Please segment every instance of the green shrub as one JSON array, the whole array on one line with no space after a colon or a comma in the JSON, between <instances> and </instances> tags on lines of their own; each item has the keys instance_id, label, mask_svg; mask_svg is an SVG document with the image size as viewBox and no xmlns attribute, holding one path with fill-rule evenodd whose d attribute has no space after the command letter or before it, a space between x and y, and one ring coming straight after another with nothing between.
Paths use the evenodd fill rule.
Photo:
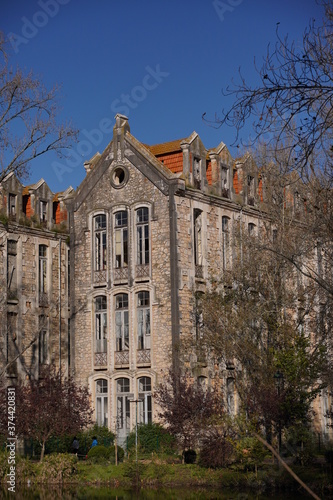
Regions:
<instances>
[{"instance_id":1,"label":"green shrub","mask_svg":"<svg viewBox=\"0 0 333 500\"><path fill-rule=\"evenodd\" d=\"M115 464L115 446L106 447L102 445L97 445L89 450L87 456L88 460L94 463L108 463ZM124 457L124 450L118 446L117 449L117 454L118 462L122 461Z\"/></svg>"},{"instance_id":2,"label":"green shrub","mask_svg":"<svg viewBox=\"0 0 333 500\"><path fill-rule=\"evenodd\" d=\"M71 454L58 454L54 453L56 454L47 455L39 466L39 476L38 478L41 482L52 483L62 482L64 479L68 479L72 477L76 472L76 467L77 459L75 455Z\"/></svg>"},{"instance_id":3,"label":"green shrub","mask_svg":"<svg viewBox=\"0 0 333 500\"><path fill-rule=\"evenodd\" d=\"M79 448L79 453L86 455L90 448L94 437L96 437L98 444L107 447L109 447L114 444L115 434L108 429L107 427L94 425L94 426L82 432L75 434L79 442L80 447Z\"/></svg>"},{"instance_id":4,"label":"green shrub","mask_svg":"<svg viewBox=\"0 0 333 500\"><path fill-rule=\"evenodd\" d=\"M255 469L255 467L260 466L263 462L264 459L267 454L266 448L254 437L245 437L238 440L235 445L236 456L236 460L246 471Z\"/></svg>"},{"instance_id":5,"label":"green shrub","mask_svg":"<svg viewBox=\"0 0 333 500\"><path fill-rule=\"evenodd\" d=\"M173 454L175 449L176 442L174 437L164 428L160 424L154 423L142 424L138 425L138 444L141 452L145 454L158 453ZM128 435L127 446L128 450L132 450L135 448L136 438L135 430Z\"/></svg>"}]
</instances>

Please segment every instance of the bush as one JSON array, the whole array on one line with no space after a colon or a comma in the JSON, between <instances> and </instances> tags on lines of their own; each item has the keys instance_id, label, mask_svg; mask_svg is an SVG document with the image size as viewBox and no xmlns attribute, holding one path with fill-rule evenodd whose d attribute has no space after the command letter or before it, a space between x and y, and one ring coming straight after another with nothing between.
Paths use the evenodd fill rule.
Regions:
<instances>
[{"instance_id":1,"label":"bush","mask_svg":"<svg viewBox=\"0 0 333 500\"><path fill-rule=\"evenodd\" d=\"M219 432L218 429L214 429L203 439L202 446L200 452L199 464L204 467L211 468L220 468L225 467L231 463L232 456L233 452L233 445L230 439L226 435Z\"/></svg>"},{"instance_id":2,"label":"bush","mask_svg":"<svg viewBox=\"0 0 333 500\"><path fill-rule=\"evenodd\" d=\"M90 448L94 437L96 437L98 444L108 448L109 447L114 444L115 434L108 429L107 427L103 426L94 425L94 426L84 431L77 434L76 435L80 445L79 449L79 453L86 455Z\"/></svg>"},{"instance_id":3,"label":"bush","mask_svg":"<svg viewBox=\"0 0 333 500\"><path fill-rule=\"evenodd\" d=\"M190 449L185 451L184 450L183 456L184 454L184 462L187 464L193 464L196 462L197 454L195 450Z\"/></svg>"},{"instance_id":4,"label":"bush","mask_svg":"<svg viewBox=\"0 0 333 500\"><path fill-rule=\"evenodd\" d=\"M69 479L76 471L75 465L77 460L76 456L71 454L52 454L45 457L43 461L39 466L39 480L46 483L61 482L65 479Z\"/></svg>"},{"instance_id":5,"label":"bush","mask_svg":"<svg viewBox=\"0 0 333 500\"><path fill-rule=\"evenodd\" d=\"M87 457L90 462L95 463L108 463L115 464L115 446L106 447L102 445L97 445L89 450ZM124 457L124 450L118 446L117 449L117 454L118 462L122 461Z\"/></svg>"},{"instance_id":6,"label":"bush","mask_svg":"<svg viewBox=\"0 0 333 500\"><path fill-rule=\"evenodd\" d=\"M236 458L237 462L241 464L244 470L254 470L258 466L262 464L264 459L267 454L266 448L256 438L252 437L244 437L236 442Z\"/></svg>"},{"instance_id":7,"label":"bush","mask_svg":"<svg viewBox=\"0 0 333 500\"><path fill-rule=\"evenodd\" d=\"M158 453L173 454L175 449L176 442L174 437L164 428L160 424L154 423L142 424L138 425L138 442L141 452L145 454ZM129 434L127 442L127 448L130 450L135 448L135 430Z\"/></svg>"}]
</instances>

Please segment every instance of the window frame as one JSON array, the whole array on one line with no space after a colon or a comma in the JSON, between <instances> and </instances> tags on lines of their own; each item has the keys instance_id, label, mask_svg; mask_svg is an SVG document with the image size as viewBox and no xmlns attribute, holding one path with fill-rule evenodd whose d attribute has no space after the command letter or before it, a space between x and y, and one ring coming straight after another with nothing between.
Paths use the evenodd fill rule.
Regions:
<instances>
[{"instance_id":1,"label":"window frame","mask_svg":"<svg viewBox=\"0 0 333 500\"><path fill-rule=\"evenodd\" d=\"M96 408L95 406L96 412L96 424L99 426L104 426L108 427L108 418L109 414L108 407L109 400L108 393L108 380L106 379L100 378L95 380L95 392ZM98 390L99 385L101 390ZM101 407L99 411L99 406ZM99 404L100 401L100 405Z\"/></svg>"},{"instance_id":2,"label":"window frame","mask_svg":"<svg viewBox=\"0 0 333 500\"><path fill-rule=\"evenodd\" d=\"M116 342L115 351L120 352L129 351L130 344L129 339L129 294L121 292L115 295L115 312L114 316L115 338Z\"/></svg>"},{"instance_id":3,"label":"window frame","mask_svg":"<svg viewBox=\"0 0 333 500\"><path fill-rule=\"evenodd\" d=\"M119 269L128 268L129 262L129 213L127 209L123 210L117 210L114 214L114 250L115 248L114 257L114 268ZM126 214L125 222L122 221L122 216L118 217L121 214Z\"/></svg>"},{"instance_id":4,"label":"window frame","mask_svg":"<svg viewBox=\"0 0 333 500\"><path fill-rule=\"evenodd\" d=\"M138 387L138 398L139 402L138 415L138 420L140 424L146 424L152 423L153 419L152 418L153 414L152 407L152 384L151 377L146 376L142 376L137 379ZM140 388L140 383L145 382L149 380L149 389L145 386Z\"/></svg>"},{"instance_id":5,"label":"window frame","mask_svg":"<svg viewBox=\"0 0 333 500\"><path fill-rule=\"evenodd\" d=\"M142 206L135 209L136 241L136 265L142 266L149 265L150 261L150 219L149 208L145 206ZM141 212L145 212L140 216ZM142 216L142 220L140 220Z\"/></svg>"},{"instance_id":6,"label":"window frame","mask_svg":"<svg viewBox=\"0 0 333 500\"><path fill-rule=\"evenodd\" d=\"M150 349L151 345L151 321L150 298L150 292L146 290L141 290L136 293L136 309L137 331L137 349L140 350ZM146 303L139 303L144 300ZM141 320L142 315L142 322Z\"/></svg>"},{"instance_id":7,"label":"window frame","mask_svg":"<svg viewBox=\"0 0 333 500\"><path fill-rule=\"evenodd\" d=\"M94 297L94 334L95 353L107 353L108 324L107 311L107 297L104 295L98 295ZM100 306L97 305L100 301Z\"/></svg>"},{"instance_id":8,"label":"window frame","mask_svg":"<svg viewBox=\"0 0 333 500\"><path fill-rule=\"evenodd\" d=\"M94 215L92 219L93 231L93 269L95 272L101 271L105 271L107 268L107 215L104 213L99 213ZM103 218L103 222L101 226L97 227L98 222L98 218Z\"/></svg>"}]
</instances>

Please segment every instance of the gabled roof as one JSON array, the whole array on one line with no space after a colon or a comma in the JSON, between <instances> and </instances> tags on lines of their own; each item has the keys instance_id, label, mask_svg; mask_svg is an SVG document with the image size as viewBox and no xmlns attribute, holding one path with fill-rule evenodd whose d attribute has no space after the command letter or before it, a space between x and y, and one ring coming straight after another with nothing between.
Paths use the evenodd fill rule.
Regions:
<instances>
[{"instance_id":1,"label":"gabled roof","mask_svg":"<svg viewBox=\"0 0 333 500\"><path fill-rule=\"evenodd\" d=\"M146 148L150 150L151 153L155 156L157 156L175 152L181 151L181 143L186 139L178 139L176 140L167 142L159 144L148 146L150 145L145 145Z\"/></svg>"}]
</instances>

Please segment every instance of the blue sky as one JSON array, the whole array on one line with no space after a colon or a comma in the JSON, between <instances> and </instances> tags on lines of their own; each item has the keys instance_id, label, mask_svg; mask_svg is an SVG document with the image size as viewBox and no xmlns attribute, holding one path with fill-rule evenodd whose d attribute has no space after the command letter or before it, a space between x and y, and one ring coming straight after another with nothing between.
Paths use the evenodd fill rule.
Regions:
<instances>
[{"instance_id":1,"label":"blue sky","mask_svg":"<svg viewBox=\"0 0 333 500\"><path fill-rule=\"evenodd\" d=\"M61 112L59 116L62 120L71 120L80 131L79 143L73 146L73 157L70 165L50 154L31 164L30 183L43 177L54 192L64 190L71 184L75 189L86 175L83 165L98 149L101 153L111 139L115 113L120 112L128 115L132 134L143 143L154 144L189 136L195 129L208 149L224 141L234 155L237 151L231 147L236 133L226 126L215 130L202 121L203 112L211 119L229 104L221 91L237 76L239 67L250 82L257 82L253 64L255 56L259 64L265 54L268 42L274 43L276 23L280 23L280 34L289 34L290 39L300 40L304 29L312 17L320 21L324 10L313 0L169 0L165 1L141 0L1 0L1 29L7 35L12 32L16 37L12 40L11 62L39 74L49 88L57 83L62 85ZM244 136L250 133L250 126Z\"/></svg>"}]
</instances>

